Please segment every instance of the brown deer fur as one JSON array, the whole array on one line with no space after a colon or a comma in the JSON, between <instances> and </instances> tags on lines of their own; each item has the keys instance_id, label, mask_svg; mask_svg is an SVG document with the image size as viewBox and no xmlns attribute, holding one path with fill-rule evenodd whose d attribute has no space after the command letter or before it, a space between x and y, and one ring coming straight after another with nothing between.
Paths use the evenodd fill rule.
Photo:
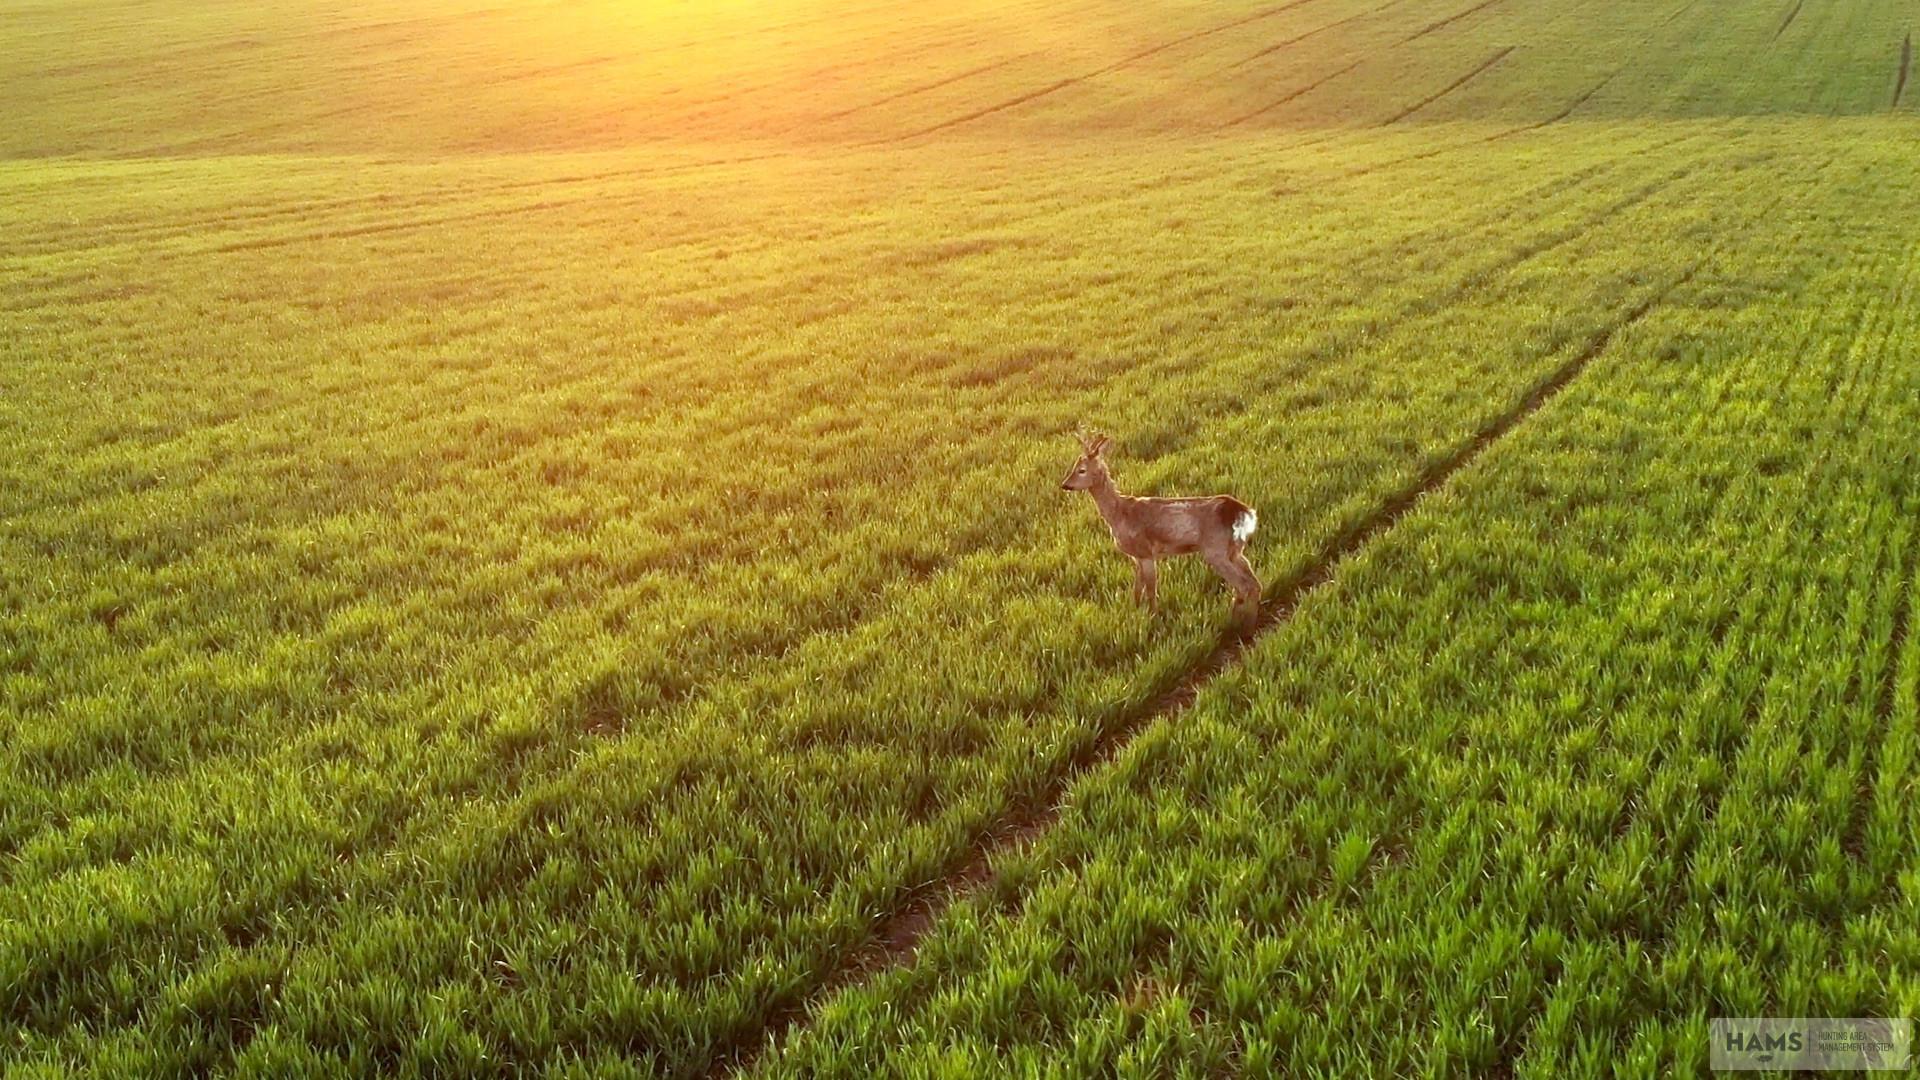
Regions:
<instances>
[{"instance_id":1,"label":"brown deer fur","mask_svg":"<svg viewBox=\"0 0 1920 1080\"><path fill-rule=\"evenodd\" d=\"M1242 552L1257 523L1256 511L1231 495L1179 498L1134 497L1120 493L1114 485L1104 455L1110 439L1103 435L1082 439L1083 453L1062 482L1063 489L1089 491L1119 550L1134 560L1136 571L1134 600L1154 607L1157 593L1157 559L1197 553L1235 592L1237 611L1249 620L1258 610L1261 585Z\"/></svg>"}]
</instances>

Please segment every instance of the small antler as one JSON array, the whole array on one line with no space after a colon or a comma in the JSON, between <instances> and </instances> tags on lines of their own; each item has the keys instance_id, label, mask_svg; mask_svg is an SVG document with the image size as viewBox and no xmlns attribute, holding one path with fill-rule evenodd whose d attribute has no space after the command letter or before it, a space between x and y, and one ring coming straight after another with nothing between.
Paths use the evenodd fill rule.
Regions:
<instances>
[{"instance_id":1,"label":"small antler","mask_svg":"<svg viewBox=\"0 0 1920 1080\"><path fill-rule=\"evenodd\" d=\"M1082 429L1075 432L1075 437L1080 443L1085 454L1089 456L1094 456L1102 453L1110 441L1109 437L1100 433L1089 433Z\"/></svg>"}]
</instances>

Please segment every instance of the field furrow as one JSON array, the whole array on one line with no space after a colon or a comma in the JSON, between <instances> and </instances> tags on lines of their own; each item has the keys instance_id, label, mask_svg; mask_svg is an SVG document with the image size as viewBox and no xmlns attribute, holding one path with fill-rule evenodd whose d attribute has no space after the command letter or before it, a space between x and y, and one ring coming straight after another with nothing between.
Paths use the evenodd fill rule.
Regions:
<instances>
[{"instance_id":1,"label":"field furrow","mask_svg":"<svg viewBox=\"0 0 1920 1080\"><path fill-rule=\"evenodd\" d=\"M1903 39L1897 68L1894 88L1890 108L1897 109L1901 102L1911 67L1912 53L1911 31Z\"/></svg>"},{"instance_id":2,"label":"field furrow","mask_svg":"<svg viewBox=\"0 0 1920 1080\"><path fill-rule=\"evenodd\" d=\"M1499 63L1512 53L1514 46L1506 46L1492 54L1473 69L1435 92L1405 107L1382 122L1381 127L1398 123L1414 115L1424 108L1463 86Z\"/></svg>"}]
</instances>

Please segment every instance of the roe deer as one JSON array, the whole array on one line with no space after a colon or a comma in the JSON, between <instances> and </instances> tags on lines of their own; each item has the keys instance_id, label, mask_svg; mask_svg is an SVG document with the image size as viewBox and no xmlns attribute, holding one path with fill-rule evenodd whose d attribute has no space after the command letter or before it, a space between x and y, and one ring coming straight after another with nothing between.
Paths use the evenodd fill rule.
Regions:
<instances>
[{"instance_id":1,"label":"roe deer","mask_svg":"<svg viewBox=\"0 0 1920 1080\"><path fill-rule=\"evenodd\" d=\"M1146 498L1123 495L1115 488L1104 455L1110 439L1103 435L1081 439L1084 452L1062 482L1062 489L1089 491L1119 550L1134 560L1136 572L1134 600L1152 607L1156 604L1157 582L1156 559L1198 553L1235 593L1238 614L1249 621L1256 615L1262 587L1242 551L1258 524L1255 509L1229 495L1181 498Z\"/></svg>"}]
</instances>

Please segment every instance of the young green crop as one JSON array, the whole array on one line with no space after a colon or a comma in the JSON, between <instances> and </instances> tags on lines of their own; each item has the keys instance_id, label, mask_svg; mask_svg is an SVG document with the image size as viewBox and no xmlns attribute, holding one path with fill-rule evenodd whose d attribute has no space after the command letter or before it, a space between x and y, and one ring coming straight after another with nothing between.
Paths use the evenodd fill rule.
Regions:
<instances>
[{"instance_id":1,"label":"young green crop","mask_svg":"<svg viewBox=\"0 0 1920 1080\"><path fill-rule=\"evenodd\" d=\"M1807 10L1776 35L1772 7L1627 4L1589 13L1453 3L964 5L935 13L899 4L499 7L418 0L377 8L19 9L0 77L0 109L32 119L0 134L0 1062L43 1073L698 1072L750 1049L833 980L876 924L1218 644L1227 613L1198 567L1168 572L1158 618L1135 611L1097 520L1055 486L1078 426L1108 429L1129 491L1234 490L1262 511L1254 565L1282 587L1650 302L1702 296L1696 357L1624 330L1606 350L1684 388L1765 355L1821 372L1899 378L1899 305L1873 306L1877 338L1823 320L1866 308L1902 267L1906 120L1885 113L1900 12L1880 2ZM1467 664L1469 643L1647 640L1663 702L1688 702L1705 656L1727 701L1774 677L1772 634L1891 635L1892 594L1877 571L1825 585L1801 533L1696 582L1693 604L1756 566L1807 593L1806 624L1738 606L1704 639L1581 548L1615 536L1542 535L1520 584L1610 604L1568 627L1539 599L1479 609L1479 592L1516 589L1500 564L1460 570L1461 551L1574 481L1614 529L1675 536L1690 519L1591 454L1547 445L1519 499L1507 447L1459 481L1471 511L1387 574L1398 527L1188 719L1212 764L1190 775L1170 724L1074 786L1074 806L1128 783L1111 820L1076 816L1003 879L1001 899L1041 904L982 929L983 909L958 910L929 963L832 1004L777 1068L898 1064L952 1051L1244 1064L1268 1047L1299 1069L1359 1063L1347 1019L1260 1014L1285 1034L1242 1039L1180 1011L1205 980L1128 950L1129 935L1215 944L1221 926L1192 904L1245 870L1194 836L1162 880L1076 883L1118 904L1047 927L1048 851L1157 850L1142 821L1271 822L1272 900L1350 935L1328 986L1383 968L1426 995L1418 957L1368 946L1315 902L1348 894L1430 923L1420 937L1483 959L1512 944L1497 886L1480 922L1421 906L1453 849L1415 847L1432 803L1475 787L1396 790L1408 748L1534 763L1559 744L1521 725L1479 731L1467 719L1592 690L1586 669ZM1908 853L1905 750L1865 750L1821 774L1812 821L1845 811L1883 881ZM1310 705L1361 725L1316 747L1324 806L1244 793L1260 743L1225 734L1243 706L1277 730ZM1632 1020L1673 1044L1690 966L1657 998L1606 981L1593 952L1580 970L1621 1005L1541 1023L1541 1061ZM1741 522L1799 506L1797 440L1824 447L1838 384L1776 404L1807 432L1771 448ZM1648 936L1679 933L1629 903L1645 866L1677 883L1682 868L1578 834L1560 851L1628 910L1590 913ZM1874 654L1822 636L1786 652L1809 708L1828 662L1860 702L1896 693ZM1047 936L1096 963L1027 1010L1003 949ZM1554 822L1603 814L1639 772L1526 792ZM1424 999L1446 1062L1483 1060L1454 995ZM1807 894L1835 911L1879 912L1861 880L1822 862ZM1856 539L1887 544L1903 502L1860 479ZM1449 658L1415 685L1347 671L1376 654ZM1795 899L1798 886L1728 864L1712 886ZM1620 461L1692 452L1664 427L1633 440ZM1512 831L1499 810L1444 835L1490 845ZM1852 973L1838 983L1863 1007L1904 1002ZM1521 994L1499 1030L1569 1007ZM1755 812L1793 818L1791 768ZM1688 783L1740 790L1681 769L1659 790L1684 803ZM1588 756L1630 736L1587 722ZM1875 768L1873 811L1841 788ZM1386 1062L1429 1061L1409 1042L1381 1042ZM912 996L939 985L964 1024ZM1153 1031L1105 1027L1109 1000ZM1747 729L1714 713L1716 753ZM1845 444L1834 475L1870 477ZM1690 569L1691 548L1642 556ZM1820 938L1858 968L1871 954Z\"/></svg>"}]
</instances>

